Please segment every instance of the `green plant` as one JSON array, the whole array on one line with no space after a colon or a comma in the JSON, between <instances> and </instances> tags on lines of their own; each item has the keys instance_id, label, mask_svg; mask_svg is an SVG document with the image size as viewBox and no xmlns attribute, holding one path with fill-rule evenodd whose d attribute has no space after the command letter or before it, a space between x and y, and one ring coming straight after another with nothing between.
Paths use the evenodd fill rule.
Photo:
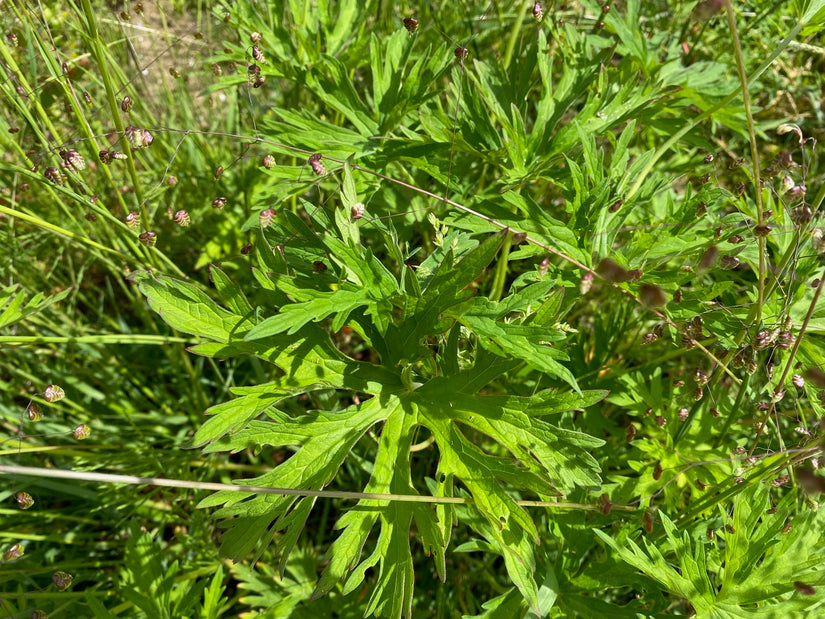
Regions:
<instances>
[{"instance_id":1,"label":"green plant","mask_svg":"<svg viewBox=\"0 0 825 619\"><path fill-rule=\"evenodd\" d=\"M51 487L34 498L39 511L16 513L10 531L21 540L36 512L56 533L29 542L23 557L0 568L6 611L23 612L50 566L79 571L71 592L49 591L43 601L81 614L331 616L655 616L692 613L710 617L773 616L815 612L824 595L815 568L822 551L818 511L822 366L822 171L814 141L821 87L813 69L825 16L822 1L758 2L753 12L725 1L577 3L429 5L341 2L216 3L208 16L182 2L139 26L83 0L59 25L53 10L12 7L22 47L1 43L5 119L21 131L4 136L11 187L2 204L11 254L0 312L3 345L16 347L3 380L4 455L21 464L175 477L195 482L243 480L199 502L164 489L134 497L113 486L100 495L87 486ZM164 45L134 67L115 42L120 34L141 52L143 30ZM91 552L95 567L72 561L71 539L89 548L99 536L110 541ZM78 422L93 431L87 452L64 437ZM73 521L66 493L89 506L93 518ZM56 403L38 385L63 384L68 397ZM222 528L219 560L209 524L214 515ZM49 409L34 432L30 402ZM106 103L87 110L82 89ZM63 57L74 43L83 46L77 60Z\"/></svg>"}]
</instances>

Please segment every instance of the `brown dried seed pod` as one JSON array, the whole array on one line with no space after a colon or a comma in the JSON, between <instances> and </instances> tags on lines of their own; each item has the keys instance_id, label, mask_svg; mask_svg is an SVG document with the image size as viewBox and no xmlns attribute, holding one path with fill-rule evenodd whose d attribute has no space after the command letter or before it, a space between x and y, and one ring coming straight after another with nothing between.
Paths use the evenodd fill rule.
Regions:
<instances>
[{"instance_id":1,"label":"brown dried seed pod","mask_svg":"<svg viewBox=\"0 0 825 619\"><path fill-rule=\"evenodd\" d=\"M454 50L454 54L456 58L463 62L469 54L469 50L463 46L459 46Z\"/></svg>"},{"instance_id":2,"label":"brown dried seed pod","mask_svg":"<svg viewBox=\"0 0 825 619\"><path fill-rule=\"evenodd\" d=\"M663 471L661 464L657 462L655 466L654 465L653 475L653 479L658 481L662 477Z\"/></svg>"},{"instance_id":3,"label":"brown dried seed pod","mask_svg":"<svg viewBox=\"0 0 825 619\"><path fill-rule=\"evenodd\" d=\"M242 255L246 255L245 256L249 254L253 248L253 244L251 243L247 243L242 247L240 251Z\"/></svg>"},{"instance_id":4,"label":"brown dried seed pod","mask_svg":"<svg viewBox=\"0 0 825 619\"><path fill-rule=\"evenodd\" d=\"M174 67L169 67L169 72L170 76L176 79L180 78L181 74L178 69Z\"/></svg>"},{"instance_id":5,"label":"brown dried seed pod","mask_svg":"<svg viewBox=\"0 0 825 619\"><path fill-rule=\"evenodd\" d=\"M813 217L813 213L811 209L807 206L803 205L796 208L791 212L791 220L797 225L801 226L806 224L810 222Z\"/></svg>"},{"instance_id":6,"label":"brown dried seed pod","mask_svg":"<svg viewBox=\"0 0 825 619\"><path fill-rule=\"evenodd\" d=\"M224 171L224 167L220 165L215 169L214 173L214 177L217 181L221 177Z\"/></svg>"},{"instance_id":7,"label":"brown dried seed pod","mask_svg":"<svg viewBox=\"0 0 825 619\"><path fill-rule=\"evenodd\" d=\"M418 28L419 22L415 18L411 17L406 17L403 21L404 26L411 35L416 32Z\"/></svg>"},{"instance_id":8,"label":"brown dried seed pod","mask_svg":"<svg viewBox=\"0 0 825 619\"><path fill-rule=\"evenodd\" d=\"M681 289L677 289L673 294L673 302L677 304L681 303L683 299L683 293Z\"/></svg>"},{"instance_id":9,"label":"brown dried seed pod","mask_svg":"<svg viewBox=\"0 0 825 619\"><path fill-rule=\"evenodd\" d=\"M740 262L738 258L734 256L730 255L724 255L720 260L720 267L725 270L731 270L736 268L739 266Z\"/></svg>"},{"instance_id":10,"label":"brown dried seed pod","mask_svg":"<svg viewBox=\"0 0 825 619\"><path fill-rule=\"evenodd\" d=\"M635 438L637 434L637 429L634 424L630 424L627 428L626 433L626 442L632 442Z\"/></svg>"},{"instance_id":11,"label":"brown dried seed pod","mask_svg":"<svg viewBox=\"0 0 825 619\"><path fill-rule=\"evenodd\" d=\"M599 498L598 502L599 510L604 516L609 515L612 508L612 504L607 494L603 493Z\"/></svg>"},{"instance_id":12,"label":"brown dried seed pod","mask_svg":"<svg viewBox=\"0 0 825 619\"><path fill-rule=\"evenodd\" d=\"M698 262L697 269L701 271L707 270L711 268L715 262L719 252L717 246L710 246L703 254Z\"/></svg>"},{"instance_id":13,"label":"brown dried seed pod","mask_svg":"<svg viewBox=\"0 0 825 619\"><path fill-rule=\"evenodd\" d=\"M623 204L623 199L620 198L613 202L608 209L609 213L614 213L618 211L621 207Z\"/></svg>"},{"instance_id":14,"label":"brown dried seed pod","mask_svg":"<svg viewBox=\"0 0 825 619\"><path fill-rule=\"evenodd\" d=\"M754 232L755 236L760 237L766 237L771 232L772 228L769 224L759 224L754 227Z\"/></svg>"},{"instance_id":15,"label":"brown dried seed pod","mask_svg":"<svg viewBox=\"0 0 825 619\"><path fill-rule=\"evenodd\" d=\"M654 308L666 306L667 298L663 289L656 285L648 283L643 283L640 287L639 297L645 306Z\"/></svg>"},{"instance_id":16,"label":"brown dried seed pod","mask_svg":"<svg viewBox=\"0 0 825 619\"><path fill-rule=\"evenodd\" d=\"M83 92L83 96L85 103L89 106L93 105L92 104L92 100L90 94L86 91Z\"/></svg>"},{"instance_id":17,"label":"brown dried seed pod","mask_svg":"<svg viewBox=\"0 0 825 619\"><path fill-rule=\"evenodd\" d=\"M825 388L825 372L821 368L815 367L811 367L804 372L805 379L809 381L816 387L821 389Z\"/></svg>"},{"instance_id":18,"label":"brown dried seed pod","mask_svg":"<svg viewBox=\"0 0 825 619\"><path fill-rule=\"evenodd\" d=\"M596 267L596 272L607 281L613 283L624 282L628 280L628 271L609 258L603 258Z\"/></svg>"},{"instance_id":19,"label":"brown dried seed pod","mask_svg":"<svg viewBox=\"0 0 825 619\"><path fill-rule=\"evenodd\" d=\"M260 76L252 83L252 87L256 89L260 88L265 82L265 78L264 76Z\"/></svg>"},{"instance_id":20,"label":"brown dried seed pod","mask_svg":"<svg viewBox=\"0 0 825 619\"><path fill-rule=\"evenodd\" d=\"M654 529L655 519L652 512L646 510L643 515L642 520L642 526L644 530L648 533L652 533Z\"/></svg>"},{"instance_id":21,"label":"brown dried seed pod","mask_svg":"<svg viewBox=\"0 0 825 619\"><path fill-rule=\"evenodd\" d=\"M811 585L805 583L801 581L794 581L794 589L802 595L811 596L816 595L816 589Z\"/></svg>"},{"instance_id":22,"label":"brown dried seed pod","mask_svg":"<svg viewBox=\"0 0 825 619\"><path fill-rule=\"evenodd\" d=\"M122 99L121 104L121 108L123 112L129 112L132 106L132 101L130 96L127 95Z\"/></svg>"}]
</instances>

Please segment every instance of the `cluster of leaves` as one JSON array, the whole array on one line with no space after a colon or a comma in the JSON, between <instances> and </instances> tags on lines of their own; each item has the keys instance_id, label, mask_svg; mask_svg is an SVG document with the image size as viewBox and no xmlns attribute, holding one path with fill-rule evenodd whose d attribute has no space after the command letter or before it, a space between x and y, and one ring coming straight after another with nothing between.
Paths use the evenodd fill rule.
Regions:
<instances>
[{"instance_id":1,"label":"cluster of leaves","mask_svg":"<svg viewBox=\"0 0 825 619\"><path fill-rule=\"evenodd\" d=\"M32 187L0 211L42 231L26 242L18 223L8 225L18 261L0 298L0 325L18 345L28 332L53 349L18 352L4 389L3 417L22 440L21 381L39 383L46 354L69 352L47 381L67 383L66 419L80 415L109 442L136 453L90 458L68 449L48 456L54 466L210 478L208 466L189 471L195 451L171 454L174 446L198 447L224 481L238 469L260 473L240 481L250 492L220 491L198 504L216 510L162 509L113 489L100 496L79 485L70 493L119 522L111 529L128 539L121 562L107 546L96 557L117 566L77 580L84 612L109 617L108 594L143 616L217 616L247 608L278 616L413 616L416 610L443 616L656 616L674 611L716 617L775 616L814 611L825 595L815 571L825 546L816 534L822 519L795 480L817 492L825 483L802 463L819 455L817 420L822 414L821 284L819 211L825 192L808 120L785 126L779 96L742 101L732 40L721 2L544 3L541 21L525 6L391 6L378 2L218 2L212 9L214 29L174 32L160 15L173 66L158 83L137 85L87 0L72 13L94 64L60 65L71 30L56 28L54 14L15 9L28 64L8 39L2 44L6 120L14 127L4 168ZM801 0L737 16L752 92L787 89L795 76L764 72L771 59L809 41L825 22L822 1ZM80 149L123 148L127 163L81 170L66 153L46 178L36 171L32 145L48 160L56 144ZM38 575L1 569L22 609ZM39 257L57 245L60 257L45 271L68 289L48 297ZM150 149L127 144L124 116L155 135ZM90 113L81 108L80 83L109 104ZM222 566L213 550L207 513L220 519ZM46 544L33 545L25 560L60 564ZM82 130L51 121L65 99ZM42 465L47 441L25 436L39 447L15 461ZM166 346L160 362L135 334L149 332ZM111 353L114 333L135 353L128 361ZM207 69L181 76L187 52ZM49 199L65 217L58 224L39 205ZM175 227L174 212L185 211L188 228ZM153 534L123 524L137 516ZM207 283L197 269L216 260ZM127 227L130 212L140 217L140 231ZM219 100L229 114L204 113ZM67 514L56 506L50 519L62 524ZM329 498L331 489L351 491L349 498ZM766 52L759 41L783 40Z\"/></svg>"}]
</instances>

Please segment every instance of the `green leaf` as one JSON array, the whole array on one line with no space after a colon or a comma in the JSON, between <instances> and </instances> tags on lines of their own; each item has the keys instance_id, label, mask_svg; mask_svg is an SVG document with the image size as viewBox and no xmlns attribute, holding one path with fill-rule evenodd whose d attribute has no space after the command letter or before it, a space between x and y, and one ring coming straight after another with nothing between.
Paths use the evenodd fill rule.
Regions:
<instances>
[{"instance_id":1,"label":"green leaf","mask_svg":"<svg viewBox=\"0 0 825 619\"><path fill-rule=\"evenodd\" d=\"M233 339L239 339L251 326L249 319L242 317L219 306L203 292L193 285L165 276L156 278L144 270L131 274L132 279L138 284L140 290L147 298L151 306L169 326L186 333L200 336L226 344Z\"/></svg>"},{"instance_id":2,"label":"green leaf","mask_svg":"<svg viewBox=\"0 0 825 619\"><path fill-rule=\"evenodd\" d=\"M51 305L60 301L67 297L73 290L67 289L49 297L45 297L44 293L36 293L24 306L25 292L21 290L17 292L17 285L12 285L0 290L0 324L0 328L4 328L40 311Z\"/></svg>"}]
</instances>

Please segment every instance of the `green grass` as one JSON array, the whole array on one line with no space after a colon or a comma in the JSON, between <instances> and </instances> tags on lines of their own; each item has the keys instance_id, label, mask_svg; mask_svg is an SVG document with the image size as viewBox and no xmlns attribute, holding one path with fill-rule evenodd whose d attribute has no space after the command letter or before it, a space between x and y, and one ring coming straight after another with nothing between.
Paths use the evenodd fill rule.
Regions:
<instances>
[{"instance_id":1,"label":"green grass","mask_svg":"<svg viewBox=\"0 0 825 619\"><path fill-rule=\"evenodd\" d=\"M819 0L739 2L545 2L538 22L532 3L240 2L130 2L126 7L85 0L67 3L12 3L3 14L0 188L0 479L3 559L0 563L0 616L99 617L504 617L811 616L822 603L821 431L825 387L821 157L824 4ZM47 386L60 385L66 398L52 399Z\"/></svg>"}]
</instances>

